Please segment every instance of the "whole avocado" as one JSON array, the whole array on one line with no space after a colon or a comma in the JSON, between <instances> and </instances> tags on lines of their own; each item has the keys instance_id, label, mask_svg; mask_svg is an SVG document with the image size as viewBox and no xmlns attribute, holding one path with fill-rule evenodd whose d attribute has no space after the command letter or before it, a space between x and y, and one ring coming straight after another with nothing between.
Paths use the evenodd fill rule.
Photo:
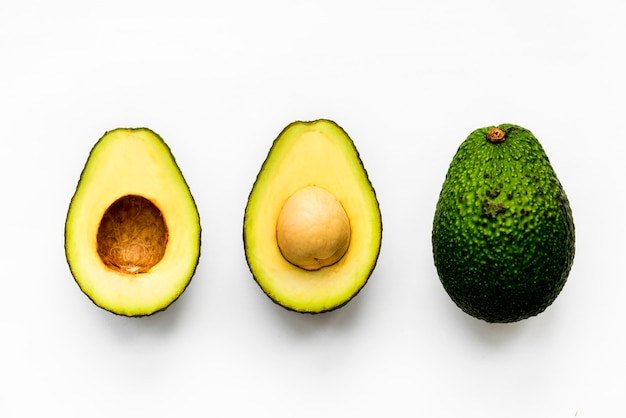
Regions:
<instances>
[{"instance_id":1,"label":"whole avocado","mask_svg":"<svg viewBox=\"0 0 626 418\"><path fill-rule=\"evenodd\" d=\"M564 286L572 266L575 250L575 229L569 201L540 143L529 130L512 123L476 129L459 147L449 167L437 204L433 223L432 240L434 261L441 283L453 301L469 315L488 322L499 323L515 322L541 313L554 301Z\"/></svg>"}]
</instances>

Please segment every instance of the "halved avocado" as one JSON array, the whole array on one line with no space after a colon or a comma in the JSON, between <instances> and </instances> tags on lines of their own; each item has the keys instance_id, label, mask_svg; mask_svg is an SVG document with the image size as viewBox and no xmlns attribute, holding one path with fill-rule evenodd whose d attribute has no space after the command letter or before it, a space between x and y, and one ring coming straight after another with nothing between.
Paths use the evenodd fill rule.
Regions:
<instances>
[{"instance_id":1,"label":"halved avocado","mask_svg":"<svg viewBox=\"0 0 626 418\"><path fill-rule=\"evenodd\" d=\"M188 186L167 145L157 134L146 128L132 129L117 129L106 133L94 146L87 161L70 204L65 227L65 243L66 257L73 276L83 292L98 306L116 314L128 316L146 316L165 309L181 295L192 278L199 258L201 229L198 211Z\"/></svg>"},{"instance_id":2,"label":"halved avocado","mask_svg":"<svg viewBox=\"0 0 626 418\"><path fill-rule=\"evenodd\" d=\"M274 142L252 188L245 211L243 230L245 254L252 275L261 288L273 301L287 309L304 313L321 313L341 307L351 300L365 285L376 264L380 249L382 236L382 220L375 192L353 142L343 129L329 119L309 122L295 122L286 127Z\"/></svg>"}]
</instances>

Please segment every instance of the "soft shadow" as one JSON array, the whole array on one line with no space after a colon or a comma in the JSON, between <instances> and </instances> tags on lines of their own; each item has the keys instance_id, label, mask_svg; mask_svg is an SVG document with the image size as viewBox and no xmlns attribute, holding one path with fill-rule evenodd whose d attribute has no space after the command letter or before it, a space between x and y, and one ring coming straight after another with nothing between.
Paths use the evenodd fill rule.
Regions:
<instances>
[{"instance_id":1,"label":"soft shadow","mask_svg":"<svg viewBox=\"0 0 626 418\"><path fill-rule=\"evenodd\" d=\"M363 308L366 296L360 292L351 300L346 305L331 311L317 314L301 313L288 310L274 303L271 303L269 316L271 321L275 320L281 322L290 334L295 334L300 337L304 337L313 336L321 333L336 332L344 332L348 329L354 327Z\"/></svg>"},{"instance_id":2,"label":"soft shadow","mask_svg":"<svg viewBox=\"0 0 626 418\"><path fill-rule=\"evenodd\" d=\"M133 341L139 339L152 338L161 339L173 334L187 315L190 308L185 296L193 289L193 279L184 293L176 300L164 310L160 311L148 316L138 317L128 317L112 313L102 309L98 309L98 320L103 323L113 336L121 341Z\"/></svg>"},{"instance_id":3,"label":"soft shadow","mask_svg":"<svg viewBox=\"0 0 626 418\"><path fill-rule=\"evenodd\" d=\"M529 328L530 323L529 320L523 320L511 323L489 323L483 320L477 319L469 315L458 309L455 319L462 323L462 327L473 338L481 342L486 345L495 347L509 344L521 338Z\"/></svg>"}]
</instances>

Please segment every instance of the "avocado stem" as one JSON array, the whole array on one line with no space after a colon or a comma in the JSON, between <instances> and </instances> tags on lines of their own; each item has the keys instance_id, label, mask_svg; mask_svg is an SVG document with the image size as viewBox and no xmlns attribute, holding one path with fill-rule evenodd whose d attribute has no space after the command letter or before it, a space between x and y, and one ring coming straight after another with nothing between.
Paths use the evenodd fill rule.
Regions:
<instances>
[{"instance_id":1,"label":"avocado stem","mask_svg":"<svg viewBox=\"0 0 626 418\"><path fill-rule=\"evenodd\" d=\"M492 143L498 143L504 141L506 135L505 131L497 127L492 127L487 133L487 139Z\"/></svg>"}]
</instances>

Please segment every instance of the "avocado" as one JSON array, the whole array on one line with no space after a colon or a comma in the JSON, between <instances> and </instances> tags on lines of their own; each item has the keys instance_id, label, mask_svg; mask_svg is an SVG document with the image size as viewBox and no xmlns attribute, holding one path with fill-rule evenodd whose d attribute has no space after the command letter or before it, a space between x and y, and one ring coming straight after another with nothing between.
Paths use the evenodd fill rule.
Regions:
<instances>
[{"instance_id":1,"label":"avocado","mask_svg":"<svg viewBox=\"0 0 626 418\"><path fill-rule=\"evenodd\" d=\"M286 309L302 313L319 313L334 310L348 303L364 286L375 267L381 246L382 230L381 214L375 192L353 142L344 130L332 121L322 119L308 122L297 121L288 125L274 141L251 190L245 211L243 227L244 248L247 262L254 279L269 298Z\"/></svg>"},{"instance_id":2,"label":"avocado","mask_svg":"<svg viewBox=\"0 0 626 418\"><path fill-rule=\"evenodd\" d=\"M475 130L459 147L449 167L435 210L432 233L434 263L441 282L452 300L469 315L493 323L507 323L522 320L541 313L555 300L565 284L573 263L575 248L575 231L572 213L567 196L538 140L529 130L513 124L504 124Z\"/></svg>"},{"instance_id":3,"label":"avocado","mask_svg":"<svg viewBox=\"0 0 626 418\"><path fill-rule=\"evenodd\" d=\"M157 134L146 128L128 129L121 128L107 132L94 146L87 160L69 207L65 227L65 246L66 256L72 275L82 291L98 306L113 313L126 316L146 316L164 310L182 294L193 276L199 258L201 229L198 211L188 186L167 145Z\"/></svg>"}]
</instances>

